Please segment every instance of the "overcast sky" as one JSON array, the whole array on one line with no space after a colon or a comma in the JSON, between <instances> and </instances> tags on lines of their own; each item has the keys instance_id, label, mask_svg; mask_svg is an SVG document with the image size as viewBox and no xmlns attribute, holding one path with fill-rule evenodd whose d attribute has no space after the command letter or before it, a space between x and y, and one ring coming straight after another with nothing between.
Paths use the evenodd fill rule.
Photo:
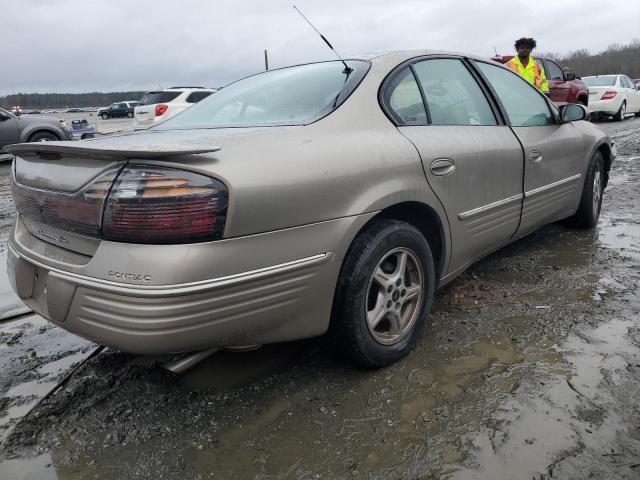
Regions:
<instances>
[{"instance_id":1,"label":"overcast sky","mask_svg":"<svg viewBox=\"0 0 640 480\"><path fill-rule=\"evenodd\" d=\"M178 85L222 86L235 79L264 69L264 49L268 49L270 64L274 67L332 58L332 54L312 29L292 8L294 2L344 56L368 52L428 48L458 51L490 56L496 47L499 53L513 52L513 40L524 35L537 38L539 51L564 53L584 47L595 53L614 43L627 43L639 36L640 0L624 0L612 6L601 0L350 0L0 0L0 95L21 92L71 92L145 90Z\"/></svg>"}]
</instances>

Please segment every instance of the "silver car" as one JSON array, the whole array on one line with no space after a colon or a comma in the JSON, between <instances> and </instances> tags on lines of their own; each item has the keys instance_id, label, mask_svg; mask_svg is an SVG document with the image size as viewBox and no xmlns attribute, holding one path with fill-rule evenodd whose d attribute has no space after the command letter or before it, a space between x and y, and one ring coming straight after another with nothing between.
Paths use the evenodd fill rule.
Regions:
<instances>
[{"instance_id":1,"label":"silver car","mask_svg":"<svg viewBox=\"0 0 640 480\"><path fill-rule=\"evenodd\" d=\"M269 71L238 81L164 123L147 131L85 141L14 145L6 149L14 155L12 189L18 214L9 242L9 273L14 289L27 305L63 328L101 344L136 353L162 353L288 341L330 333L342 351L359 363L373 368L388 365L408 353L424 326L437 288L448 283L478 259L551 222L568 218L578 227L595 227L600 213L602 194L615 153L606 134L584 120L586 111L579 105L554 106L543 94L507 68L482 58L431 51L411 51L354 59L309 64Z\"/></svg>"}]
</instances>

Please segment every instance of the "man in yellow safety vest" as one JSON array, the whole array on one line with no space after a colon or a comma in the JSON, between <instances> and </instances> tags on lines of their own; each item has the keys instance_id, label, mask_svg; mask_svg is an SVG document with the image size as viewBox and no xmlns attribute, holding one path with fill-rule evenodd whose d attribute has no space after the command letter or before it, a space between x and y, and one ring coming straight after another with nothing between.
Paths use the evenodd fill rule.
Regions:
<instances>
[{"instance_id":1,"label":"man in yellow safety vest","mask_svg":"<svg viewBox=\"0 0 640 480\"><path fill-rule=\"evenodd\" d=\"M529 82L537 87L548 96L549 92L548 82L546 78L543 66L537 62L531 55L532 50L536 48L536 41L532 38L523 37L515 41L515 47L517 54L505 65L513 71L519 74Z\"/></svg>"}]
</instances>

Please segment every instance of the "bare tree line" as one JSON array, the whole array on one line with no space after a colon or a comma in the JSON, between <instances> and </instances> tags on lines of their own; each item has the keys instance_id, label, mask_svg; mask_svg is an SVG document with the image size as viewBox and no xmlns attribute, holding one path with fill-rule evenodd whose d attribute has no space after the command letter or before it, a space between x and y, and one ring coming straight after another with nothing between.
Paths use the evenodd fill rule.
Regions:
<instances>
[{"instance_id":1,"label":"bare tree line","mask_svg":"<svg viewBox=\"0 0 640 480\"><path fill-rule=\"evenodd\" d=\"M568 66L579 76L599 75L608 74L624 74L634 79L640 78L640 40L635 38L632 42L626 45L618 44L612 44L603 52L596 54L591 54L587 49L581 49L571 52L565 56L555 53L546 53L541 55L555 60L562 66Z\"/></svg>"},{"instance_id":2,"label":"bare tree line","mask_svg":"<svg viewBox=\"0 0 640 480\"><path fill-rule=\"evenodd\" d=\"M75 94L69 93L40 93L28 94L20 93L4 97L0 97L0 106L8 109L18 104L23 109L58 108L81 107L102 107L107 106L114 102L130 100L140 100L145 92L138 91L136 92L96 92Z\"/></svg>"}]
</instances>

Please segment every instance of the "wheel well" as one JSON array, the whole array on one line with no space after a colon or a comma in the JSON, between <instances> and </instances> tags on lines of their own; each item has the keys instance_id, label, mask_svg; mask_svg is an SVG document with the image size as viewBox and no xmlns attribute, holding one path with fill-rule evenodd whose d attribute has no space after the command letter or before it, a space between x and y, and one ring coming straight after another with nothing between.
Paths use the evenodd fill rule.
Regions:
<instances>
[{"instance_id":1,"label":"wheel well","mask_svg":"<svg viewBox=\"0 0 640 480\"><path fill-rule=\"evenodd\" d=\"M578 102L579 102L583 104L584 106L588 106L588 96L586 95L581 95L577 98Z\"/></svg>"},{"instance_id":2,"label":"wheel well","mask_svg":"<svg viewBox=\"0 0 640 480\"><path fill-rule=\"evenodd\" d=\"M604 176L604 187L605 189L608 183L610 169L612 164L611 153L610 147L606 144L602 144L598 149L602 154L604 159L605 166L604 164L605 169Z\"/></svg>"},{"instance_id":3,"label":"wheel well","mask_svg":"<svg viewBox=\"0 0 640 480\"><path fill-rule=\"evenodd\" d=\"M33 132L29 135L28 140L29 142L35 136L42 133L47 133L52 135L58 139L59 140L61 139L59 135L55 132L47 129L40 129Z\"/></svg>"},{"instance_id":4,"label":"wheel well","mask_svg":"<svg viewBox=\"0 0 640 480\"><path fill-rule=\"evenodd\" d=\"M425 237L431 249L435 265L436 273L436 279L439 279L443 269L445 251L444 244L444 232L441 220L432 208L424 204L417 202L404 202L386 208L368 222L363 228L363 230L368 227L371 223L386 219L393 219L405 221L418 229Z\"/></svg>"}]
</instances>

